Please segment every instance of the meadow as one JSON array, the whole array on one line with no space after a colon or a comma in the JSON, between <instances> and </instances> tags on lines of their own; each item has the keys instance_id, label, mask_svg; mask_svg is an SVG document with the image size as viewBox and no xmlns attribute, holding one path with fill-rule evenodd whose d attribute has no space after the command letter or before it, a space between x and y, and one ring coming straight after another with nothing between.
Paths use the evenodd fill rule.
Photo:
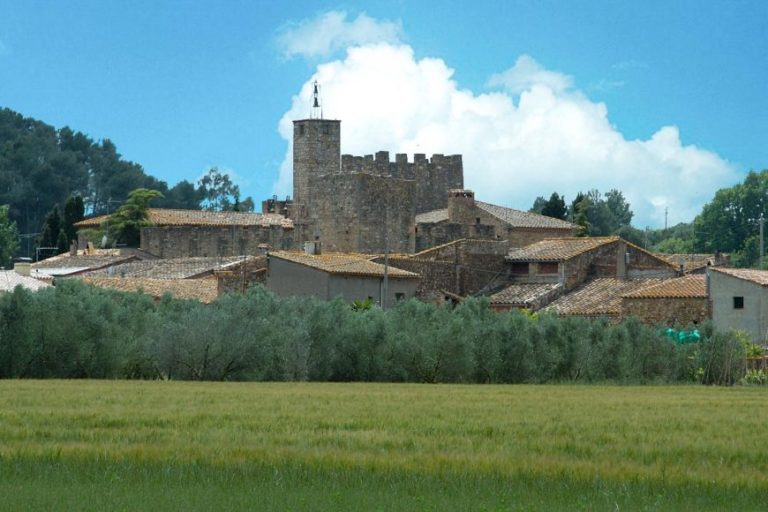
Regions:
<instances>
[{"instance_id":1,"label":"meadow","mask_svg":"<svg viewBox=\"0 0 768 512\"><path fill-rule=\"evenodd\" d=\"M768 415L765 389L692 386L468 385L288 383L209 383L146 381L5 380L0 382L0 504L2 510L671 510L764 510L768 493Z\"/></svg>"}]
</instances>

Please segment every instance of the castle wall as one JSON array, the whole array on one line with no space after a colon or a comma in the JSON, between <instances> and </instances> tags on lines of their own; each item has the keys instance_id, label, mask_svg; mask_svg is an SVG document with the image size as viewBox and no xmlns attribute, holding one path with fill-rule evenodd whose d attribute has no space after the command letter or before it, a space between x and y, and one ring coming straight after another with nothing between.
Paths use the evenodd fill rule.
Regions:
<instances>
[{"instance_id":1,"label":"castle wall","mask_svg":"<svg viewBox=\"0 0 768 512\"><path fill-rule=\"evenodd\" d=\"M288 249L294 246L293 231L279 226L159 226L141 228L141 249L162 258L227 256L263 254L267 249Z\"/></svg>"},{"instance_id":2,"label":"castle wall","mask_svg":"<svg viewBox=\"0 0 768 512\"><path fill-rule=\"evenodd\" d=\"M317 237L322 241L324 250L345 252L382 253L388 247L390 252L413 252L415 247L413 232L415 181L361 173L328 176L321 180L327 201L318 201L315 208Z\"/></svg>"},{"instance_id":3,"label":"castle wall","mask_svg":"<svg viewBox=\"0 0 768 512\"><path fill-rule=\"evenodd\" d=\"M446 207L448 188L463 188L463 163L460 155L435 155L429 160L422 154L416 154L412 163L405 154L397 154L394 161L390 161L389 153L385 151L363 157L340 154L340 121L311 119L294 121L294 194L292 204L281 205L274 201L265 201L263 208L288 210L295 227L293 240L298 247L303 241L318 240L322 242L325 250L352 252L383 252L387 248L392 252L414 252L416 247L414 228L416 214Z\"/></svg>"},{"instance_id":4,"label":"castle wall","mask_svg":"<svg viewBox=\"0 0 768 512\"><path fill-rule=\"evenodd\" d=\"M300 224L308 224L311 229L312 220L308 218L314 208L316 201L324 201L323 190L317 187L317 176L335 174L340 171L340 120L305 119L294 121L293 148L293 206L292 217Z\"/></svg>"},{"instance_id":5,"label":"castle wall","mask_svg":"<svg viewBox=\"0 0 768 512\"><path fill-rule=\"evenodd\" d=\"M416 181L415 201L417 214L447 207L447 199L446 194L449 189L463 189L463 163L461 155L453 155L445 156L437 153L428 160L424 154L415 154L413 161L409 162L406 154L396 154L395 161L391 163L389 152L385 151L380 151L373 155L359 156L341 155L341 172L345 174L360 173L379 176L389 176L396 178Z\"/></svg>"}]
</instances>

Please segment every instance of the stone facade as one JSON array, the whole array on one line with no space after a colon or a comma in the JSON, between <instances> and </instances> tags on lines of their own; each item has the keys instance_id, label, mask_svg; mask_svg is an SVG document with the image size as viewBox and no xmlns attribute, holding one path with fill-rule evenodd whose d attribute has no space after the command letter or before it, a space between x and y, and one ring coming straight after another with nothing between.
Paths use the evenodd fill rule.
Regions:
<instances>
[{"instance_id":1,"label":"stone facade","mask_svg":"<svg viewBox=\"0 0 768 512\"><path fill-rule=\"evenodd\" d=\"M239 267L231 270L218 270L214 271L214 275L217 279L218 295L222 295L226 293L244 293L251 286L256 284L266 285L267 259L266 255L249 259L245 265L239 265Z\"/></svg>"},{"instance_id":2,"label":"stone facade","mask_svg":"<svg viewBox=\"0 0 768 512\"><path fill-rule=\"evenodd\" d=\"M476 294L492 287L498 278L505 275L506 264L504 258L508 250L508 243L504 241L482 240L460 240L409 256L396 255L388 258L391 266L419 274L421 278L416 293L417 297L430 301L442 301L446 292L456 295L465 296ZM374 261L384 263L384 257L378 257Z\"/></svg>"},{"instance_id":3,"label":"stone facade","mask_svg":"<svg viewBox=\"0 0 768 512\"><path fill-rule=\"evenodd\" d=\"M569 237L576 234L578 227L567 222L535 214L489 204L475 200L474 191L462 189L450 189L447 194L447 207L442 210L435 210L416 217L415 239L416 251L462 239L506 240L510 247L520 247L549 238Z\"/></svg>"},{"instance_id":4,"label":"stone facade","mask_svg":"<svg viewBox=\"0 0 768 512\"><path fill-rule=\"evenodd\" d=\"M621 315L623 319L633 316L650 325L677 326L684 326L701 323L710 317L709 302L706 297L658 298L638 298L622 297Z\"/></svg>"},{"instance_id":5,"label":"stone facade","mask_svg":"<svg viewBox=\"0 0 768 512\"><path fill-rule=\"evenodd\" d=\"M269 226L157 226L141 228L141 249L162 258L203 257L264 254L268 249L286 249L293 246L293 230L275 225Z\"/></svg>"},{"instance_id":6,"label":"stone facade","mask_svg":"<svg viewBox=\"0 0 768 512\"><path fill-rule=\"evenodd\" d=\"M514 251L510 253L511 263L510 273L512 281L518 283L562 283L564 290L568 291L590 279L606 277L614 277L624 279L655 278L668 278L677 276L677 272L670 263L642 249L619 238L599 239L595 238L584 241L595 240L594 247L569 257L555 258L531 256L527 262L525 257L516 258ZM568 238L550 242L566 246L570 243ZM572 239L574 244L581 243L581 239Z\"/></svg>"}]
</instances>

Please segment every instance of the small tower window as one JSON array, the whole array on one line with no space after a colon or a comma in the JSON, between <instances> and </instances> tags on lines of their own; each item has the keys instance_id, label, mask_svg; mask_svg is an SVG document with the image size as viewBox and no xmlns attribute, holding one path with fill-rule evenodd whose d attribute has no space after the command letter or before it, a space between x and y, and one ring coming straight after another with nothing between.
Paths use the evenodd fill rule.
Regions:
<instances>
[{"instance_id":1,"label":"small tower window","mask_svg":"<svg viewBox=\"0 0 768 512\"><path fill-rule=\"evenodd\" d=\"M302 136L304 135L305 130L305 126L303 125L299 125L299 135Z\"/></svg>"},{"instance_id":2,"label":"small tower window","mask_svg":"<svg viewBox=\"0 0 768 512\"><path fill-rule=\"evenodd\" d=\"M330 133L330 128L328 124L324 124L322 127L322 133L325 135L329 135Z\"/></svg>"}]
</instances>

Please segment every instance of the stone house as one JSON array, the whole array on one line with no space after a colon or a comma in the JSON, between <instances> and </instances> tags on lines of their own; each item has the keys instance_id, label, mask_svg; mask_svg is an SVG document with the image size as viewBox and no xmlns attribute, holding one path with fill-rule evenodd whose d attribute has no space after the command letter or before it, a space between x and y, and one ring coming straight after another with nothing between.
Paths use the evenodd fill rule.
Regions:
<instances>
[{"instance_id":1,"label":"stone house","mask_svg":"<svg viewBox=\"0 0 768 512\"><path fill-rule=\"evenodd\" d=\"M447 207L426 212L416 216L415 223L416 252L459 239L479 239L504 240L508 242L510 247L523 247L545 239L574 236L581 228L580 226L555 218L495 205L475 200L474 191L462 189L451 189L447 195Z\"/></svg>"},{"instance_id":2,"label":"stone house","mask_svg":"<svg viewBox=\"0 0 768 512\"><path fill-rule=\"evenodd\" d=\"M591 280L560 296L543 309L543 311L563 316L579 316L597 318L606 318L610 320L617 321L622 318L622 297L626 294L642 289L650 285L658 284L663 280L654 278L646 279L630 279L611 277L602 277Z\"/></svg>"},{"instance_id":3,"label":"stone house","mask_svg":"<svg viewBox=\"0 0 768 512\"><path fill-rule=\"evenodd\" d=\"M287 249L293 246L293 221L279 214L269 213L265 214L238 212L212 212L208 211L148 208L148 220L151 225L141 229L141 250L162 258L231 256L246 254L263 254L269 249ZM78 246L85 246L88 230L98 229L107 219L107 215L86 219L75 224L78 231Z\"/></svg>"},{"instance_id":4,"label":"stone house","mask_svg":"<svg viewBox=\"0 0 768 512\"><path fill-rule=\"evenodd\" d=\"M662 280L660 283L649 285L622 295L621 304L621 316L625 318L633 316L648 324L669 326L697 324L709 318L710 314L709 302L706 287L706 276L702 274L690 274L682 277Z\"/></svg>"},{"instance_id":5,"label":"stone house","mask_svg":"<svg viewBox=\"0 0 768 512\"><path fill-rule=\"evenodd\" d=\"M507 241L467 239L461 239L413 254L396 254L388 256L390 265L405 270L416 273L421 276L416 293L417 298L430 302L441 303L448 297L465 296L480 294L485 290L495 287L499 279L504 279L506 265L505 258L509 246ZM385 257L379 256L372 260L382 264Z\"/></svg>"},{"instance_id":6,"label":"stone house","mask_svg":"<svg viewBox=\"0 0 768 512\"><path fill-rule=\"evenodd\" d=\"M511 249L506 258L508 265L508 285L490 296L492 306L499 311L527 304L535 308L544 307L552 301L578 287L583 288L595 279L608 279L594 285L583 294L607 297L607 288L613 288L612 300L617 300L619 305L621 295L643 284L642 282L626 286L620 283L641 280L678 277L678 273L672 263L618 237L574 237L543 240L519 249ZM581 303L587 300L578 296L573 299ZM543 283L554 286L542 288Z\"/></svg>"},{"instance_id":7,"label":"stone house","mask_svg":"<svg viewBox=\"0 0 768 512\"><path fill-rule=\"evenodd\" d=\"M751 337L754 342L763 343L768 339L768 271L751 269L711 268L708 273L708 296L711 303L712 318L714 327L719 330L725 330L734 329L746 331Z\"/></svg>"},{"instance_id":8,"label":"stone house","mask_svg":"<svg viewBox=\"0 0 768 512\"><path fill-rule=\"evenodd\" d=\"M411 298L415 296L419 278L418 274L371 261L372 257L358 254L331 253L311 254L300 252L277 251L268 253L266 287L280 296L312 296L322 299L328 300L340 297L347 301L364 300L370 299L386 308L400 300Z\"/></svg>"}]
</instances>

